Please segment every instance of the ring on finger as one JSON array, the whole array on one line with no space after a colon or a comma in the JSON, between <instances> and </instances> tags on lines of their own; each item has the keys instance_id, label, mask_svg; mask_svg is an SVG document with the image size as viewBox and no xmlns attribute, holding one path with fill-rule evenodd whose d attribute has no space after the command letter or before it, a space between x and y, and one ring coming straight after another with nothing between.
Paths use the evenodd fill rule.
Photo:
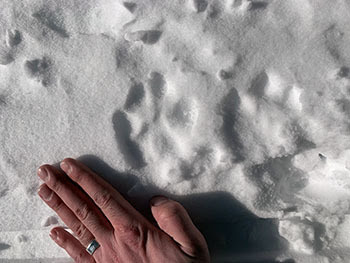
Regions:
<instances>
[{"instance_id":1,"label":"ring on finger","mask_svg":"<svg viewBox=\"0 0 350 263\"><path fill-rule=\"evenodd\" d=\"M100 247L100 245L95 239L91 241L87 247L86 250L90 255L94 255L93 254L96 250L96 249Z\"/></svg>"}]
</instances>

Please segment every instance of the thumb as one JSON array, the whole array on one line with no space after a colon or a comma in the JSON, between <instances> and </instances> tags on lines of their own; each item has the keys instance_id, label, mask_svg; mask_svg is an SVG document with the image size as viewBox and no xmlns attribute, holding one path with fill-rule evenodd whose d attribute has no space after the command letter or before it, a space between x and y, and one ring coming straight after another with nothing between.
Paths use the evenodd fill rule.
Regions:
<instances>
[{"instance_id":1,"label":"thumb","mask_svg":"<svg viewBox=\"0 0 350 263\"><path fill-rule=\"evenodd\" d=\"M181 204L175 201L169 199L163 196L155 196L150 201L151 205L151 209L153 216L162 230L171 237L179 244L182 251L189 255L193 257L205 258L209 258L209 254L207 244L203 236L193 223L185 209Z\"/></svg>"}]
</instances>

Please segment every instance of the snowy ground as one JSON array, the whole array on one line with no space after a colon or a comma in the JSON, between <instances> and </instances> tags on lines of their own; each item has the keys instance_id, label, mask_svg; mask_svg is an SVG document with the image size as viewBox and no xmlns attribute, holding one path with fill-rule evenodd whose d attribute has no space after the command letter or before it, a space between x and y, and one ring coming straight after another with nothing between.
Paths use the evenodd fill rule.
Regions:
<instances>
[{"instance_id":1,"label":"snowy ground","mask_svg":"<svg viewBox=\"0 0 350 263\"><path fill-rule=\"evenodd\" d=\"M49 229L60 221L37 197L36 191L39 184L35 169L42 163L56 163L68 156L78 158L107 178L143 211L151 194L160 193L171 195L184 203L207 238L213 258L218 262L350 262L350 0L132 0L0 0L0 262L67 262L67 255L52 242L48 235Z\"/></svg>"}]
</instances>

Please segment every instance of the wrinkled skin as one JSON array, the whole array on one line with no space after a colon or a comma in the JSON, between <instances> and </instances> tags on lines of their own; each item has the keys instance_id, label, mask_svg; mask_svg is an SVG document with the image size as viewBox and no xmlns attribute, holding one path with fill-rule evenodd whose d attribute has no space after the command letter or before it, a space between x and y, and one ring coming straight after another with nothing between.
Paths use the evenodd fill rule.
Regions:
<instances>
[{"instance_id":1,"label":"wrinkled skin","mask_svg":"<svg viewBox=\"0 0 350 263\"><path fill-rule=\"evenodd\" d=\"M205 239L192 222L184 207L177 202L162 196L153 197L150 202L152 214L159 226L154 226L144 217L109 184L80 162L71 158L67 158L60 163L61 170L49 165L42 165L38 170L38 175L45 182L40 187L38 193L48 206L52 208L69 228L73 231L74 235L59 227L53 228L50 233L51 238L61 247L77 262L116 263L145 262L170 263L174 262L178 263L197 262L205 263L210 261L208 249ZM85 249L94 238L99 242L100 246L91 256Z\"/></svg>"}]
</instances>

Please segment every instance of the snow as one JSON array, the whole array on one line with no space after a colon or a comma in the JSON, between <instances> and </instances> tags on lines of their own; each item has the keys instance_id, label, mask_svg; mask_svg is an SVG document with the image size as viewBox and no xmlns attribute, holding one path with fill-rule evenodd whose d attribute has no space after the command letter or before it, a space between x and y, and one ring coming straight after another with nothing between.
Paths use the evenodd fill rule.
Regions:
<instances>
[{"instance_id":1,"label":"snow","mask_svg":"<svg viewBox=\"0 0 350 263\"><path fill-rule=\"evenodd\" d=\"M214 262L334 262L349 262L350 200L350 4L347 0L322 1L306 0L94 0L74 1L34 0L0 0L0 262L67 262L68 256L50 240L48 235L50 227L62 223L35 194L40 183L35 171L42 163L57 163L65 157L78 158L105 177L142 211L147 210L147 200L154 194L165 194L182 201L209 243Z\"/></svg>"}]
</instances>

